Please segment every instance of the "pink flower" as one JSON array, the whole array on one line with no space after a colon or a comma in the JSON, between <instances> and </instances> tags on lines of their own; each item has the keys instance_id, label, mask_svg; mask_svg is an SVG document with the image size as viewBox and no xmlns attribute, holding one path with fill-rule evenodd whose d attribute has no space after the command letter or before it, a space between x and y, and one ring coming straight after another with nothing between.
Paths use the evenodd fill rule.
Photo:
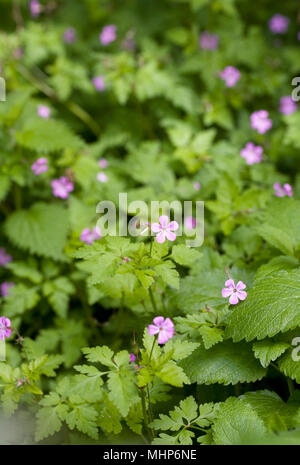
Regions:
<instances>
[{"instance_id":1,"label":"pink flower","mask_svg":"<svg viewBox=\"0 0 300 465\"><path fill-rule=\"evenodd\" d=\"M269 23L269 27L272 33L277 34L282 34L286 32L288 28L290 20L289 18L280 14L276 14L270 19Z\"/></svg>"},{"instance_id":2,"label":"pink flower","mask_svg":"<svg viewBox=\"0 0 300 465\"><path fill-rule=\"evenodd\" d=\"M40 4L38 0L31 0L29 5L30 11L32 17L38 17L40 14L42 9Z\"/></svg>"},{"instance_id":3,"label":"pink flower","mask_svg":"<svg viewBox=\"0 0 300 465\"><path fill-rule=\"evenodd\" d=\"M72 27L70 27L66 29L63 35L63 40L67 43L71 44L75 42L76 38L76 30Z\"/></svg>"},{"instance_id":4,"label":"pink flower","mask_svg":"<svg viewBox=\"0 0 300 465\"><path fill-rule=\"evenodd\" d=\"M107 175L103 172L99 172L97 175L97 180L102 183L106 183L108 180L108 179Z\"/></svg>"},{"instance_id":5,"label":"pink flower","mask_svg":"<svg viewBox=\"0 0 300 465\"><path fill-rule=\"evenodd\" d=\"M98 76L92 79L92 81L94 86L96 90L100 92L104 90L105 88L104 77L102 76Z\"/></svg>"},{"instance_id":6,"label":"pink flower","mask_svg":"<svg viewBox=\"0 0 300 465\"><path fill-rule=\"evenodd\" d=\"M50 116L51 111L49 107L44 105L38 105L37 110L37 114L41 117L45 119L48 119Z\"/></svg>"},{"instance_id":7,"label":"pink flower","mask_svg":"<svg viewBox=\"0 0 300 465\"><path fill-rule=\"evenodd\" d=\"M269 115L268 111L264 110L258 110L260 111L253 112L250 117L251 125L252 128L257 130L259 134L263 134L269 130L272 126L272 121L273 120L269 119Z\"/></svg>"},{"instance_id":8,"label":"pink flower","mask_svg":"<svg viewBox=\"0 0 300 465\"><path fill-rule=\"evenodd\" d=\"M174 325L170 318L163 319L165 318L162 316L158 316L153 319L153 324L148 325L148 334L150 335L154 335L158 334L158 344L162 344L166 343L169 339L173 338L174 334Z\"/></svg>"},{"instance_id":9,"label":"pink flower","mask_svg":"<svg viewBox=\"0 0 300 465\"><path fill-rule=\"evenodd\" d=\"M194 182L193 186L195 190L200 190L201 188L201 187L200 183L196 181L197 182Z\"/></svg>"},{"instance_id":10,"label":"pink flower","mask_svg":"<svg viewBox=\"0 0 300 465\"><path fill-rule=\"evenodd\" d=\"M255 146L254 143L250 142L246 144L246 146L241 150L240 154L246 161L247 165L252 165L256 163L260 163L262 159L263 148L260 146Z\"/></svg>"},{"instance_id":11,"label":"pink flower","mask_svg":"<svg viewBox=\"0 0 300 465\"><path fill-rule=\"evenodd\" d=\"M184 224L186 229L194 229L196 226L196 219L194 217L190 216L189 216L185 218Z\"/></svg>"},{"instance_id":12,"label":"pink flower","mask_svg":"<svg viewBox=\"0 0 300 465\"><path fill-rule=\"evenodd\" d=\"M108 25L104 27L103 28L101 34L100 33L99 38L101 42L103 45L107 45L116 40L116 26L114 25Z\"/></svg>"},{"instance_id":13,"label":"pink flower","mask_svg":"<svg viewBox=\"0 0 300 465\"><path fill-rule=\"evenodd\" d=\"M12 332L11 327L11 323L10 319L3 316L1 317L0 318L0 339L4 341L6 337L7 338L10 337L10 336Z\"/></svg>"},{"instance_id":14,"label":"pink flower","mask_svg":"<svg viewBox=\"0 0 300 465\"><path fill-rule=\"evenodd\" d=\"M281 187L280 183L274 183L273 187L274 187L275 192L275 196L280 197L288 196L291 197L293 196L293 190L291 185L287 183L286 183L282 186Z\"/></svg>"},{"instance_id":15,"label":"pink flower","mask_svg":"<svg viewBox=\"0 0 300 465\"><path fill-rule=\"evenodd\" d=\"M246 285L241 281L238 282L236 286L235 285L234 281L232 279L228 279L225 283L226 287L222 289L222 296L225 298L230 297L229 299L229 303L233 305L237 304L240 300L245 300L247 296L247 292L242 290L246 288Z\"/></svg>"},{"instance_id":16,"label":"pink flower","mask_svg":"<svg viewBox=\"0 0 300 465\"><path fill-rule=\"evenodd\" d=\"M299 42L300 40L300 30L297 34L297 38Z\"/></svg>"},{"instance_id":17,"label":"pink flower","mask_svg":"<svg viewBox=\"0 0 300 465\"><path fill-rule=\"evenodd\" d=\"M100 229L96 226L92 230L88 228L83 229L80 236L80 240L85 243L91 245L94 241L94 240L102 238L101 237L101 233Z\"/></svg>"},{"instance_id":18,"label":"pink flower","mask_svg":"<svg viewBox=\"0 0 300 465\"><path fill-rule=\"evenodd\" d=\"M279 110L281 114L288 115L293 113L297 110L297 106L296 104L290 96L285 96L280 98L280 105Z\"/></svg>"},{"instance_id":19,"label":"pink flower","mask_svg":"<svg viewBox=\"0 0 300 465\"><path fill-rule=\"evenodd\" d=\"M176 237L176 234L171 231L176 231L179 227L177 222L173 221L169 223L169 219L167 216L163 215L159 217L159 223L153 223L151 224L151 228L154 233L158 233L156 237L156 242L161 243L165 242L166 238L170 241L175 241Z\"/></svg>"},{"instance_id":20,"label":"pink flower","mask_svg":"<svg viewBox=\"0 0 300 465\"><path fill-rule=\"evenodd\" d=\"M102 169L103 169L107 168L108 164L108 162L105 158L101 158L98 162L98 163Z\"/></svg>"},{"instance_id":21,"label":"pink flower","mask_svg":"<svg viewBox=\"0 0 300 465\"><path fill-rule=\"evenodd\" d=\"M3 282L0 286L0 292L3 297L5 297L9 295L9 289L15 286L13 282Z\"/></svg>"},{"instance_id":22,"label":"pink flower","mask_svg":"<svg viewBox=\"0 0 300 465\"><path fill-rule=\"evenodd\" d=\"M12 256L6 253L6 252L5 248L0 248L0 266L5 267L7 263L11 262L12 260Z\"/></svg>"},{"instance_id":23,"label":"pink flower","mask_svg":"<svg viewBox=\"0 0 300 465\"><path fill-rule=\"evenodd\" d=\"M134 363L136 359L136 356L132 353L130 353L130 363Z\"/></svg>"},{"instance_id":24,"label":"pink flower","mask_svg":"<svg viewBox=\"0 0 300 465\"><path fill-rule=\"evenodd\" d=\"M240 79L241 75L240 71L236 68L232 66L227 66L220 74L221 79L225 81L227 87L234 87L236 84Z\"/></svg>"},{"instance_id":25,"label":"pink flower","mask_svg":"<svg viewBox=\"0 0 300 465\"><path fill-rule=\"evenodd\" d=\"M219 39L217 35L215 34L210 34L209 32L205 31L201 34L200 39L200 44L202 49L212 50L216 50L218 47Z\"/></svg>"},{"instance_id":26,"label":"pink flower","mask_svg":"<svg viewBox=\"0 0 300 465\"><path fill-rule=\"evenodd\" d=\"M44 172L48 171L48 159L43 157L38 159L37 159L35 163L32 164L31 168L35 175L37 176Z\"/></svg>"},{"instance_id":27,"label":"pink flower","mask_svg":"<svg viewBox=\"0 0 300 465\"><path fill-rule=\"evenodd\" d=\"M54 196L57 197L64 199L68 198L70 192L74 191L74 186L72 182L68 180L68 178L64 176L60 177L60 178L52 180L51 184Z\"/></svg>"}]
</instances>

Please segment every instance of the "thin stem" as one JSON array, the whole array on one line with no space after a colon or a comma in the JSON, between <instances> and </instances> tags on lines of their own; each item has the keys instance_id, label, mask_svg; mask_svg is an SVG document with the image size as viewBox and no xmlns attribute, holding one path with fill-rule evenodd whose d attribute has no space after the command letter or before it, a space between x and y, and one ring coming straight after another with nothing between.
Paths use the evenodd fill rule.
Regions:
<instances>
[{"instance_id":1,"label":"thin stem","mask_svg":"<svg viewBox=\"0 0 300 465\"><path fill-rule=\"evenodd\" d=\"M154 310L157 315L158 312L157 307L155 302L153 293L151 288L148 289L148 290L151 302Z\"/></svg>"},{"instance_id":2,"label":"thin stem","mask_svg":"<svg viewBox=\"0 0 300 465\"><path fill-rule=\"evenodd\" d=\"M294 393L295 390L293 380L289 378L287 378L287 382L290 396Z\"/></svg>"},{"instance_id":3,"label":"thin stem","mask_svg":"<svg viewBox=\"0 0 300 465\"><path fill-rule=\"evenodd\" d=\"M28 69L21 64L19 64L17 68L20 74L34 86L38 88L39 90L50 98L62 104L54 90L44 82L43 82L29 71ZM99 135L101 129L97 122L81 107L74 102L70 101L63 103L66 107L71 112L78 118L88 126L91 131L97 136ZM42 75L43 73L38 69L39 74Z\"/></svg>"}]
</instances>

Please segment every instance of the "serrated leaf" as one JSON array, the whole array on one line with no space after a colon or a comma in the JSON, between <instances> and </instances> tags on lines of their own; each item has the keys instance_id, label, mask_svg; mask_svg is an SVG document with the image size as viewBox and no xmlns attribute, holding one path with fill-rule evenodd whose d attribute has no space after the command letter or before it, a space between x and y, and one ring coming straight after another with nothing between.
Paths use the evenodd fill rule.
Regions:
<instances>
[{"instance_id":1,"label":"serrated leaf","mask_svg":"<svg viewBox=\"0 0 300 465\"><path fill-rule=\"evenodd\" d=\"M227 385L242 382L252 382L260 379L265 375L266 371L261 365L258 360L255 359L250 347L245 344L233 344L230 340L215 346L208 350L201 348L196 349L191 356L180 363L192 382L196 382L200 384L209 384L218 383Z\"/></svg>"},{"instance_id":2,"label":"serrated leaf","mask_svg":"<svg viewBox=\"0 0 300 465\"><path fill-rule=\"evenodd\" d=\"M275 342L271 340L265 339L267 340L260 341L253 344L253 349L255 357L259 359L263 367L267 367L270 363L270 362L275 360L287 350L290 346L290 344L283 342Z\"/></svg>"},{"instance_id":3,"label":"serrated leaf","mask_svg":"<svg viewBox=\"0 0 300 465\"><path fill-rule=\"evenodd\" d=\"M63 249L66 244L68 229L68 221L66 212L63 206L39 202L34 204L29 210L18 210L9 216L4 226L5 231L10 240L16 245L22 249L29 250L31 253L59 260L63 259Z\"/></svg>"},{"instance_id":4,"label":"serrated leaf","mask_svg":"<svg viewBox=\"0 0 300 465\"><path fill-rule=\"evenodd\" d=\"M284 271L258 279L248 293L247 299L236 306L229 316L225 333L226 337L232 337L234 341L260 339L267 337L271 337L280 332L284 332L300 325L300 269Z\"/></svg>"}]
</instances>

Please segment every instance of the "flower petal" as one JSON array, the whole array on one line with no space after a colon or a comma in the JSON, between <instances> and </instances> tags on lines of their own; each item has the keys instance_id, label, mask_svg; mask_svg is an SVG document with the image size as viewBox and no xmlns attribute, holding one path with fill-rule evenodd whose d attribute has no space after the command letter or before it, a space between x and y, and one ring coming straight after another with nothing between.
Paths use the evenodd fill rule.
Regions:
<instances>
[{"instance_id":1,"label":"flower petal","mask_svg":"<svg viewBox=\"0 0 300 465\"><path fill-rule=\"evenodd\" d=\"M158 316L153 319L153 323L157 326L162 326L164 324L165 320L163 316Z\"/></svg>"},{"instance_id":2,"label":"flower petal","mask_svg":"<svg viewBox=\"0 0 300 465\"><path fill-rule=\"evenodd\" d=\"M168 226L169 220L168 216L164 215L163 215L159 217L159 221L162 227L165 228Z\"/></svg>"},{"instance_id":3,"label":"flower petal","mask_svg":"<svg viewBox=\"0 0 300 465\"><path fill-rule=\"evenodd\" d=\"M246 285L241 281L239 281L236 286L237 291L238 290L241 290L246 288Z\"/></svg>"},{"instance_id":4,"label":"flower petal","mask_svg":"<svg viewBox=\"0 0 300 465\"><path fill-rule=\"evenodd\" d=\"M178 230L179 226L177 222L175 221L171 221L168 226L168 229L172 231L174 231Z\"/></svg>"},{"instance_id":5,"label":"flower petal","mask_svg":"<svg viewBox=\"0 0 300 465\"><path fill-rule=\"evenodd\" d=\"M151 226L151 230L156 233L159 233L157 232L161 231L162 228L160 224L158 223L152 223Z\"/></svg>"},{"instance_id":6,"label":"flower petal","mask_svg":"<svg viewBox=\"0 0 300 465\"><path fill-rule=\"evenodd\" d=\"M153 325L148 325L148 334L150 335L154 335L158 333L159 333L159 328L157 326Z\"/></svg>"},{"instance_id":7,"label":"flower petal","mask_svg":"<svg viewBox=\"0 0 300 465\"><path fill-rule=\"evenodd\" d=\"M230 296L233 292L233 289L231 288L223 288L222 291L222 297L226 298Z\"/></svg>"},{"instance_id":8,"label":"flower petal","mask_svg":"<svg viewBox=\"0 0 300 465\"><path fill-rule=\"evenodd\" d=\"M235 286L233 279L228 279L227 281L226 279L225 286L230 288L234 288Z\"/></svg>"},{"instance_id":9,"label":"flower petal","mask_svg":"<svg viewBox=\"0 0 300 465\"><path fill-rule=\"evenodd\" d=\"M162 329L159 333L158 338L158 342L159 344L163 344L167 342L169 338L167 332L163 330Z\"/></svg>"},{"instance_id":10,"label":"flower petal","mask_svg":"<svg viewBox=\"0 0 300 465\"><path fill-rule=\"evenodd\" d=\"M165 232L165 235L169 241L175 241L176 239L176 234L172 232L167 229Z\"/></svg>"},{"instance_id":11,"label":"flower petal","mask_svg":"<svg viewBox=\"0 0 300 465\"><path fill-rule=\"evenodd\" d=\"M229 299L229 303L233 305L237 304L239 301L237 294L238 293L232 293L232 294Z\"/></svg>"},{"instance_id":12,"label":"flower petal","mask_svg":"<svg viewBox=\"0 0 300 465\"><path fill-rule=\"evenodd\" d=\"M162 243L165 242L165 237L166 235L164 231L161 231L158 235L157 233L156 240L158 243Z\"/></svg>"},{"instance_id":13,"label":"flower petal","mask_svg":"<svg viewBox=\"0 0 300 465\"><path fill-rule=\"evenodd\" d=\"M247 298L247 293L246 291L242 291L238 290L236 294L237 294L238 298L239 299L243 301L244 300Z\"/></svg>"}]
</instances>

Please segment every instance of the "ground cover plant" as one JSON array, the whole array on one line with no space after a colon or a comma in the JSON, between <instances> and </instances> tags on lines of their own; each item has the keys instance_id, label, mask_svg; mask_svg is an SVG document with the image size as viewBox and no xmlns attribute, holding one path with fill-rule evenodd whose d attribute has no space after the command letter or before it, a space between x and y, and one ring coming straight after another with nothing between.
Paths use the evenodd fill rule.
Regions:
<instances>
[{"instance_id":1,"label":"ground cover plant","mask_svg":"<svg viewBox=\"0 0 300 465\"><path fill-rule=\"evenodd\" d=\"M0 102L0 340L1 443L48 444L280 444L300 444L300 365L298 353L300 342L300 113L297 106L300 47L300 13L298 1L260 1L256 7L250 0L1 0L0 55L2 95L6 86L6 100ZM204 242L200 247L187 247L187 235L180 235L172 212L163 211L136 236L105 235L96 222L101 215L96 210L99 201L110 201L118 206L119 193L127 193L129 201L205 201ZM185 220L185 231L194 232L197 222L194 211Z\"/></svg>"}]
</instances>

